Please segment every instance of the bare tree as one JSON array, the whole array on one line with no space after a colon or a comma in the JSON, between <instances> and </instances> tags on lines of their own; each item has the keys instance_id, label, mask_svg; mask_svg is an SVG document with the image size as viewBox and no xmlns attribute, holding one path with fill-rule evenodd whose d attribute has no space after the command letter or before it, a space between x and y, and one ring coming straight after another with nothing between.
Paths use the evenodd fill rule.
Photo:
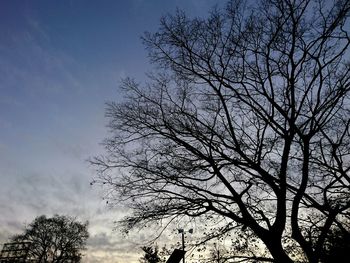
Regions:
<instances>
[{"instance_id":1,"label":"bare tree","mask_svg":"<svg viewBox=\"0 0 350 263\"><path fill-rule=\"evenodd\" d=\"M349 114L350 66L346 59L349 55L349 18L350 1L296 0L266 0L257 2L229 1L225 9L214 9L207 18L190 19L181 11L162 18L159 32L145 34L144 39L151 60L158 68L157 73L149 74L149 81L144 86L129 78L122 83L127 96L123 103L108 103L106 114L111 134L105 142L106 154L92 160L100 172L97 181L110 186L107 198L118 202L123 201L135 211L122 222L129 228L143 226L150 222L173 219L182 216L213 221L218 227L207 229L203 241L235 231L249 231L267 248L267 257L259 257L259 261L289 262L305 260L314 263L319 261L331 228L349 232L344 220L350 216L350 157ZM245 259L250 262L259 255Z\"/></svg>"},{"instance_id":2,"label":"bare tree","mask_svg":"<svg viewBox=\"0 0 350 263\"><path fill-rule=\"evenodd\" d=\"M44 263L48 262L57 263L70 262L74 263L81 262L81 258L82 256L81 251L85 249L87 239L89 235L87 229L87 223L81 223L69 217L56 215L52 218L48 218L43 215L38 217L30 224L26 228L23 234L17 235L12 238L13 241L25 241L30 242L28 258L32 258L33 262Z\"/></svg>"}]
</instances>

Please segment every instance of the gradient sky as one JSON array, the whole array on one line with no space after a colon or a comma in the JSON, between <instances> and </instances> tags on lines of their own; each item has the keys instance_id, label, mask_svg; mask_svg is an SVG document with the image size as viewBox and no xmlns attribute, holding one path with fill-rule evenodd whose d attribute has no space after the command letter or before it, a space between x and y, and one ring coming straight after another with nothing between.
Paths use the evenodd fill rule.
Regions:
<instances>
[{"instance_id":1,"label":"gradient sky","mask_svg":"<svg viewBox=\"0 0 350 263\"><path fill-rule=\"evenodd\" d=\"M136 233L124 240L118 231L113 231L113 222L124 214L123 209L108 209L102 198L102 192L89 184L94 175L86 160L102 151L99 144L107 134L104 115L104 102L112 100L120 100L122 96L118 92L119 81L122 77L131 76L139 80L144 79L144 73L151 69L146 52L139 37L146 31L156 32L160 17L167 13L174 13L177 7L184 10L191 16L204 16L216 2L223 3L219 0L107 0L101 1L65 0L30 0L0 0L0 7L0 247L12 234L21 233L24 225L30 223L35 217L44 214L51 217L54 213L74 216L83 221L89 220L90 239L84 262L112 262L127 263L136 262L140 252L139 247L148 235L144 233Z\"/></svg>"}]
</instances>

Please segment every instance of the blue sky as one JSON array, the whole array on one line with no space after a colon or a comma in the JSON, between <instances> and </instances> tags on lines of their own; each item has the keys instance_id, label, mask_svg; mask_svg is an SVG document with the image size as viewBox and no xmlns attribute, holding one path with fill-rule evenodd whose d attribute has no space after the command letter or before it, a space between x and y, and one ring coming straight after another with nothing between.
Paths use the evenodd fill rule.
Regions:
<instances>
[{"instance_id":1,"label":"blue sky","mask_svg":"<svg viewBox=\"0 0 350 263\"><path fill-rule=\"evenodd\" d=\"M99 144L107 134L104 116L104 102L112 100L121 100L121 94L117 91L121 77L132 76L139 80L144 80L144 73L152 69L147 59L147 54L140 39L144 31L157 31L160 17L167 13L174 13L177 7L184 10L191 16L203 16L219 0L106 0L100 1L64 0L49 1L1 0L0 5L0 216L0 245L8 240L10 235L21 232L24 224L29 223L37 216L44 214L50 216L56 213L75 216L80 220L89 220L91 237L84 262L137 262L138 252L135 248L148 236L142 233L136 233L124 240L117 231L113 231L113 222L125 213L123 208L108 209L102 199L101 189L92 188L89 184L94 174L86 159L102 151Z\"/></svg>"}]
</instances>

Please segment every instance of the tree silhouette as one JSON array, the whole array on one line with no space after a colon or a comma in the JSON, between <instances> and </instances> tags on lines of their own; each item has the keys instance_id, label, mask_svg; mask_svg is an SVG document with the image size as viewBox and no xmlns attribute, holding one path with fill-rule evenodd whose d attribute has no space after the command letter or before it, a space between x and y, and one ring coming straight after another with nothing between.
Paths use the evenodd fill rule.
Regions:
<instances>
[{"instance_id":1,"label":"tree silhouette","mask_svg":"<svg viewBox=\"0 0 350 263\"><path fill-rule=\"evenodd\" d=\"M211 224L202 236L202 242L236 231L242 233L250 232L268 251L267 257L259 257L260 262L265 260L286 263L296 261L303 257L310 263L318 262L324 250L329 232L334 228L350 232L343 219L350 217L350 158L349 114L350 64L346 59L349 55L349 18L350 1L296 0L261 0L251 5L245 1L229 1L225 9L214 9L206 19L197 18L191 19L182 11L163 17L159 31L155 33L146 33L143 39L151 60L157 67L157 72L149 75L149 81L143 85L130 78L124 79L122 86L127 97L120 103L109 102L106 113L111 134L105 141L106 154L92 160L100 173L96 181L109 186L107 197L118 202L123 201L134 211L121 222L128 228L147 226L148 222L171 220L185 216Z\"/></svg>"},{"instance_id":2,"label":"tree silhouette","mask_svg":"<svg viewBox=\"0 0 350 263\"><path fill-rule=\"evenodd\" d=\"M69 217L56 215L51 218L48 218L43 215L38 217L26 227L24 233L13 237L12 240L16 242L21 241L27 241L31 243L28 257L39 263L43 263L50 262L54 263L67 262L81 262L81 256L82 258L81 250L84 250L86 245L86 241L89 235L87 229L88 222L81 223Z\"/></svg>"},{"instance_id":3,"label":"tree silhouette","mask_svg":"<svg viewBox=\"0 0 350 263\"><path fill-rule=\"evenodd\" d=\"M157 246L154 247L154 248L151 246L145 246L141 248L143 249L144 254L140 259L140 263L159 263L166 262L162 259Z\"/></svg>"}]
</instances>

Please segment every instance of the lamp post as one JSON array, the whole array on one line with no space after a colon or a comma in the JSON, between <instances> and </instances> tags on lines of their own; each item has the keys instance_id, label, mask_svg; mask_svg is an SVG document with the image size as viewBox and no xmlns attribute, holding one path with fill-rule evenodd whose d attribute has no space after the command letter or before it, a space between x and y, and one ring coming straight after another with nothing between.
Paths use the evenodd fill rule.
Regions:
<instances>
[{"instance_id":1,"label":"lamp post","mask_svg":"<svg viewBox=\"0 0 350 263\"><path fill-rule=\"evenodd\" d=\"M182 235L182 249L184 253L183 256L183 263L185 263L185 230L183 229L178 229L178 233L181 233ZM193 233L193 229L189 229L188 232L188 233L192 234Z\"/></svg>"}]
</instances>

